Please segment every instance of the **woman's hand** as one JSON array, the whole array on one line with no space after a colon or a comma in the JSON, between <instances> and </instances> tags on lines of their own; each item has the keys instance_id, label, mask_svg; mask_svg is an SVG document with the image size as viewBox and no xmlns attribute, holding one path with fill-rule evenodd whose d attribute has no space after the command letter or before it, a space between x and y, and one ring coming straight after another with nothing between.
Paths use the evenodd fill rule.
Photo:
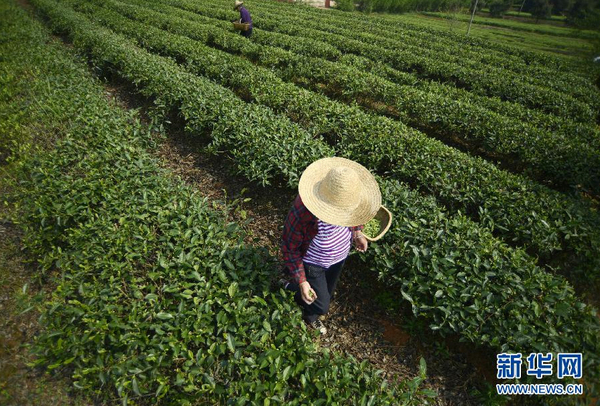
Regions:
<instances>
[{"instance_id":1,"label":"woman's hand","mask_svg":"<svg viewBox=\"0 0 600 406\"><path fill-rule=\"evenodd\" d=\"M313 303L315 299L316 300L317 296L315 292L307 281L306 281L300 284L300 290L302 298L307 304Z\"/></svg>"},{"instance_id":2,"label":"woman's hand","mask_svg":"<svg viewBox=\"0 0 600 406\"><path fill-rule=\"evenodd\" d=\"M363 236L362 232L358 231L354 237L354 241L357 251L361 252L365 252L368 248L368 242L364 235Z\"/></svg>"}]
</instances>

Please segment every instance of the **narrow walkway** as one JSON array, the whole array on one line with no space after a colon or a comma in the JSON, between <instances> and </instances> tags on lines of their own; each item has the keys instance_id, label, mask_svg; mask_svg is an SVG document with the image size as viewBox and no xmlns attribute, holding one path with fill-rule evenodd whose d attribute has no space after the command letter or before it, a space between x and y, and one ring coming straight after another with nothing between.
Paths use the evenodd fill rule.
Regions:
<instances>
[{"instance_id":1,"label":"narrow walkway","mask_svg":"<svg viewBox=\"0 0 600 406\"><path fill-rule=\"evenodd\" d=\"M386 377L413 378L417 376L420 357L424 357L427 363L428 375L427 386L438 391L440 398L436 404L469 406L478 404L468 392L479 383L478 373L459 355L449 353L442 340L436 346L434 337L413 337L398 327L404 320L400 317L392 317L376 302L386 297L377 294L384 291L370 272L367 278L360 278L365 271L357 257L352 255L343 272L335 299L325 322L329 330L328 335L321 339L321 345L352 355L359 360L365 360L384 372ZM249 219L247 227L252 236L250 243L265 247L274 255L278 255L279 243L285 217L296 195L293 191L271 187L263 188L229 173L230 166L225 159L198 153L204 146L189 135L176 131L171 133L162 145L158 154L165 166L210 199L232 201L250 197L250 202L240 204L233 220L242 221Z\"/></svg>"},{"instance_id":2,"label":"narrow walkway","mask_svg":"<svg viewBox=\"0 0 600 406\"><path fill-rule=\"evenodd\" d=\"M465 406L478 404L469 391L481 385L481 372L477 372L460 354L451 354L442 340L436 344L436 338L427 332L427 338L418 333L415 337L398 327L411 317L390 316L377 302L387 297L379 293L386 292L370 272L367 278L361 278L361 273L366 272L357 257L353 254L344 270L331 310L325 321L329 330L328 335L321 339L321 345L349 354L360 360L365 360L384 372L387 379L418 377L419 360L423 356L427 362L428 378L425 385L439 392L438 405L458 405ZM232 220L242 223L247 222L246 228L249 232L248 243L264 247L273 255L278 256L280 238L285 217L296 195L295 191L274 187L262 187L230 173L232 167L225 157L216 157L200 152L206 144L179 129L170 129L158 152L158 156L166 167L211 200L234 207ZM125 107L143 107L144 102L132 97L124 87L112 87L112 95L123 103ZM406 313L411 311L406 306L401 312Z\"/></svg>"}]
</instances>

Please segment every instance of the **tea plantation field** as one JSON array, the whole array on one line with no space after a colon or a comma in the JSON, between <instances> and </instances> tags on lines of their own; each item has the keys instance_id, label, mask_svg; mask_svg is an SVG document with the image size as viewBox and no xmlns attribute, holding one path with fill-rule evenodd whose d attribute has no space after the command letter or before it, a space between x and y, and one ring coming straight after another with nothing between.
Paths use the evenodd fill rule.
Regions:
<instances>
[{"instance_id":1,"label":"tea plantation field","mask_svg":"<svg viewBox=\"0 0 600 406\"><path fill-rule=\"evenodd\" d=\"M27 0L32 17L9 0L2 0L4 101L22 94L13 71L33 69L32 95L47 116L25 115L15 107L2 118L12 130L35 118L60 139L50 153L23 160L16 195L27 249L44 275L58 272L63 276L43 311L44 332L38 339L39 365L71 369L76 387L112 400L139 402L260 404L301 403L318 399L324 404L423 404L433 394L419 386L425 374L415 381L389 385L368 364L314 347L288 297L267 291L276 260L261 250L241 243L244 234L195 193L160 168L150 152L154 139L135 118L107 103L88 68L103 76L116 76L140 97L152 102L154 126L167 126L174 116L183 122L187 134L210 139L209 152L225 155L238 174L257 184L295 188L302 170L315 159L334 155L356 160L377 174L385 203L396 219L387 235L361 256L365 270L378 277L385 288L440 337L451 335L480 348L501 352L583 353L584 396L569 401L588 405L600 392L600 320L596 310L600 280L600 92L591 69L571 60L463 36L398 19L317 9L267 0L247 0L255 24L251 39L244 38L230 27L237 14L225 0ZM62 53L60 44L48 43L48 31L68 42L83 61ZM538 382L528 375L521 382ZM554 375L542 382L558 382Z\"/></svg>"}]
</instances>

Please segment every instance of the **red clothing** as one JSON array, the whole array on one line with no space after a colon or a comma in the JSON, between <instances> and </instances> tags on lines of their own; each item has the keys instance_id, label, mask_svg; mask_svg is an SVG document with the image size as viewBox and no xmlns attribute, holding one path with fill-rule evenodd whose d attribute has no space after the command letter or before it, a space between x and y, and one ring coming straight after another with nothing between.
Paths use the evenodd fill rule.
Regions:
<instances>
[{"instance_id":1,"label":"red clothing","mask_svg":"<svg viewBox=\"0 0 600 406\"><path fill-rule=\"evenodd\" d=\"M303 258L307 251L313 238L317 235L318 229L318 218L311 213L304 205L299 195L298 195L286 219L283 232L281 249L284 263L288 271L296 283L300 284L306 281L306 279L303 262ZM351 231L363 230L363 225L351 227Z\"/></svg>"}]
</instances>

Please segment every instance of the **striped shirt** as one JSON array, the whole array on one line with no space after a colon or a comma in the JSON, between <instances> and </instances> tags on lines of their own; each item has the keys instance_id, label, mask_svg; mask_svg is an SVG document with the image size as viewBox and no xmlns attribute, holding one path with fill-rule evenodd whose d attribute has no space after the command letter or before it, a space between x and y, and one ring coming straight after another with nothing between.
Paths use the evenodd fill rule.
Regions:
<instances>
[{"instance_id":1,"label":"striped shirt","mask_svg":"<svg viewBox=\"0 0 600 406\"><path fill-rule=\"evenodd\" d=\"M290 276L296 283L300 284L306 281L306 277L303 263L303 259L312 241L318 232L318 219L304 205L298 194L285 220L281 244L281 251L283 260L286 268ZM351 231L358 231L363 229L365 225L361 225L354 227L350 227Z\"/></svg>"},{"instance_id":2,"label":"striped shirt","mask_svg":"<svg viewBox=\"0 0 600 406\"><path fill-rule=\"evenodd\" d=\"M318 233L312 241L303 259L304 262L326 268L347 258L351 247L352 237L352 233L349 227L335 226L318 220Z\"/></svg>"}]
</instances>

